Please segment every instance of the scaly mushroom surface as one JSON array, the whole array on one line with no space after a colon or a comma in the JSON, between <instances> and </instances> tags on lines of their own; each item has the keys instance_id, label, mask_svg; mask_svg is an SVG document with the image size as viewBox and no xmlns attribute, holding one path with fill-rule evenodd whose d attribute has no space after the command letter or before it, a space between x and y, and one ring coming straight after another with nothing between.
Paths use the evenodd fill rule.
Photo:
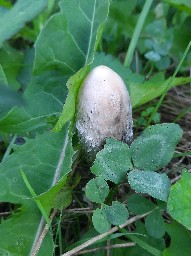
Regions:
<instances>
[{"instance_id":1,"label":"scaly mushroom surface","mask_svg":"<svg viewBox=\"0 0 191 256\"><path fill-rule=\"evenodd\" d=\"M132 127L133 123L132 118L132 109L129 94L123 80L118 74L108 67L103 65L95 68L89 73L83 82L79 94L77 108L77 112L76 125L82 146L90 161L94 159L96 154L103 146L106 138L115 138L128 144L132 140L133 132Z\"/></svg>"}]
</instances>

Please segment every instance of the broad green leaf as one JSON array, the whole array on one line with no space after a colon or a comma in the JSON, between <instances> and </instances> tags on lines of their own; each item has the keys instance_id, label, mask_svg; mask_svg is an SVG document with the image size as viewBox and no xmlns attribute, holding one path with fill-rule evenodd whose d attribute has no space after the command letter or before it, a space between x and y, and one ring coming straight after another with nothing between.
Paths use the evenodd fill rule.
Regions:
<instances>
[{"instance_id":1,"label":"broad green leaf","mask_svg":"<svg viewBox=\"0 0 191 256\"><path fill-rule=\"evenodd\" d=\"M23 105L23 100L20 94L11 90L7 87L5 86L1 86L0 84L0 114L5 111L9 111L12 108L17 105L18 106Z\"/></svg>"},{"instance_id":2,"label":"broad green leaf","mask_svg":"<svg viewBox=\"0 0 191 256\"><path fill-rule=\"evenodd\" d=\"M155 198L163 201L167 201L167 198L169 193L170 185L170 181L166 174L161 174L149 171L132 170L128 175L128 181L132 189L133 189L137 192L142 193L146 193Z\"/></svg>"},{"instance_id":3,"label":"broad green leaf","mask_svg":"<svg viewBox=\"0 0 191 256\"><path fill-rule=\"evenodd\" d=\"M184 227L178 223L174 221L168 224L166 222L166 232L169 234L170 238L170 245L163 251L162 256L177 256L175 255L187 256L191 255L191 245L190 247L191 241L191 232L189 231Z\"/></svg>"},{"instance_id":4,"label":"broad green leaf","mask_svg":"<svg viewBox=\"0 0 191 256\"><path fill-rule=\"evenodd\" d=\"M106 181L100 177L95 177L97 178L92 179L87 183L86 188L86 194L87 198L93 202L100 203L100 204L104 202L109 193L109 186L108 186Z\"/></svg>"},{"instance_id":5,"label":"broad green leaf","mask_svg":"<svg viewBox=\"0 0 191 256\"><path fill-rule=\"evenodd\" d=\"M8 44L4 44L3 47L0 48L0 64L2 67L5 74L8 86L14 90L18 90L20 87L20 85L17 79L21 66L22 66L23 56L21 52L15 49L9 45Z\"/></svg>"},{"instance_id":6,"label":"broad green leaf","mask_svg":"<svg viewBox=\"0 0 191 256\"><path fill-rule=\"evenodd\" d=\"M133 214L140 215L153 210L156 208L156 205L149 200L142 196L138 194L133 194L128 197L128 201L127 203L129 211L131 211Z\"/></svg>"},{"instance_id":7,"label":"broad green leaf","mask_svg":"<svg viewBox=\"0 0 191 256\"><path fill-rule=\"evenodd\" d=\"M12 8L5 12L4 15L0 16L0 47L2 43L2 42L6 40L11 38L14 35L23 27L24 27L25 23L31 20L36 16L43 10L46 8L47 4L47 0L17 0L17 1Z\"/></svg>"},{"instance_id":8,"label":"broad green leaf","mask_svg":"<svg viewBox=\"0 0 191 256\"><path fill-rule=\"evenodd\" d=\"M73 153L73 150L71 146L71 138L68 137L68 126L65 126L63 130L59 133L47 132L46 133L37 135L34 139L25 139L26 143L20 146L14 144L14 152L3 161L0 166L0 201L5 202L9 202L21 205L23 210L18 211L0 224L0 247L2 250L6 250L11 253L12 247L25 241L22 246L24 253L19 255L28 255L33 243L35 236L37 236L39 226L41 218L41 215L38 208L31 197L30 193L24 182L20 173L21 168L23 170L31 186L37 195L45 193L50 190L52 186L55 186L58 193L60 188L58 189L56 184L59 180L63 180L66 175L70 172ZM48 205L45 204L45 208L48 216L51 207L54 203L55 192L52 196L50 193L46 196L49 200ZM12 232L10 240L7 240L9 230L14 229L16 231ZM17 226L18 228L18 232L16 232Z\"/></svg>"},{"instance_id":9,"label":"broad green leaf","mask_svg":"<svg viewBox=\"0 0 191 256\"><path fill-rule=\"evenodd\" d=\"M35 197L34 200L39 200L40 202L47 211L49 211L51 206L54 209L58 209L61 211L67 207L71 204L72 200L73 189L77 186L80 180L80 175L78 174L74 177L69 175L65 175L52 187L46 192ZM72 158L74 151L73 153L72 147L71 140L69 140L68 145L69 146L71 150L66 152L66 158L71 162L65 165L69 167L72 166ZM56 181L55 179L54 184Z\"/></svg>"},{"instance_id":10,"label":"broad green leaf","mask_svg":"<svg viewBox=\"0 0 191 256\"><path fill-rule=\"evenodd\" d=\"M107 219L102 209L97 208L94 212L92 217L92 221L95 229L100 233L102 233L106 232L110 229L111 225L107 220Z\"/></svg>"},{"instance_id":11,"label":"broad green leaf","mask_svg":"<svg viewBox=\"0 0 191 256\"><path fill-rule=\"evenodd\" d=\"M155 238L161 238L165 233L165 224L163 219L161 215L161 213L159 209L156 209L156 210L150 213L145 219L145 226L149 235Z\"/></svg>"},{"instance_id":12,"label":"broad green leaf","mask_svg":"<svg viewBox=\"0 0 191 256\"><path fill-rule=\"evenodd\" d=\"M127 209L124 204L121 203L117 201L113 201L111 206L105 205L103 206L103 210L106 217L109 223L113 224L114 225L119 225L124 224L127 220L129 216L128 210Z\"/></svg>"},{"instance_id":13,"label":"broad green leaf","mask_svg":"<svg viewBox=\"0 0 191 256\"><path fill-rule=\"evenodd\" d=\"M154 171L159 169L163 167L169 163L174 153L175 148L177 144L180 140L183 132L179 125L171 123L159 124L151 126L145 129L141 135L136 139L132 143L130 148L133 161L135 167L141 169Z\"/></svg>"},{"instance_id":14,"label":"broad green leaf","mask_svg":"<svg viewBox=\"0 0 191 256\"><path fill-rule=\"evenodd\" d=\"M107 17L109 0L91 0L87 1L79 0L64 0L60 2L61 11L59 13L52 16L38 37L35 47L36 50L34 70L36 73L48 69L58 69L62 70L63 74L70 76L76 73L83 67L92 61L95 48L97 41L98 32L100 27Z\"/></svg>"},{"instance_id":15,"label":"broad green leaf","mask_svg":"<svg viewBox=\"0 0 191 256\"><path fill-rule=\"evenodd\" d=\"M187 229L191 229L191 221L190 217L191 211L191 174L186 171L183 171L181 179L178 181L173 185L172 186L170 190L170 193L167 205L167 210L170 215L177 221L184 225Z\"/></svg>"},{"instance_id":16,"label":"broad green leaf","mask_svg":"<svg viewBox=\"0 0 191 256\"><path fill-rule=\"evenodd\" d=\"M167 84L168 86L169 80L170 78L166 80L164 79L164 75L160 73L158 73L149 80L143 83L131 82L130 85L130 95L132 103L133 108L136 108L150 101L155 98L159 97L166 89ZM190 77L179 77L174 79L171 85L171 87L172 87L185 84L190 82L191 81Z\"/></svg>"},{"instance_id":17,"label":"broad green leaf","mask_svg":"<svg viewBox=\"0 0 191 256\"><path fill-rule=\"evenodd\" d=\"M52 208L61 210L69 206L72 201L72 189L70 185L69 184L69 180L67 176L64 176L57 184L52 187L46 192L34 198L35 201L39 201L48 212Z\"/></svg>"},{"instance_id":18,"label":"broad green leaf","mask_svg":"<svg viewBox=\"0 0 191 256\"><path fill-rule=\"evenodd\" d=\"M117 184L118 183L122 181L125 177L125 175L132 167L130 152L129 146L126 144L114 139L110 138L106 140L106 145L105 143L104 149L97 153L96 159L92 167L91 168L92 173L93 173L97 176L99 176L106 180L109 180Z\"/></svg>"},{"instance_id":19,"label":"broad green leaf","mask_svg":"<svg viewBox=\"0 0 191 256\"><path fill-rule=\"evenodd\" d=\"M7 219L1 222L0 227L1 232L0 237L0 255L9 255L14 256L29 255L31 243L33 241L35 232L38 229L39 221L41 217L40 212L37 207L35 203L28 200L23 200L25 201L22 207L20 207ZM49 256L53 255L54 244L50 233L48 232L43 243L43 245L40 250L38 255L41 256L45 255Z\"/></svg>"},{"instance_id":20,"label":"broad green leaf","mask_svg":"<svg viewBox=\"0 0 191 256\"><path fill-rule=\"evenodd\" d=\"M26 105L20 108L15 107L5 114L0 118L0 130L5 132L16 133L20 133L33 130L39 127L52 127L52 118L53 120L61 113L66 97L67 93L67 89L66 85L67 77L62 76L57 72L48 72L36 77L34 77L24 93L23 98L26 104Z\"/></svg>"},{"instance_id":21,"label":"broad green leaf","mask_svg":"<svg viewBox=\"0 0 191 256\"><path fill-rule=\"evenodd\" d=\"M22 66L19 71L19 76L18 74L17 80L18 80L20 84L22 89L25 90L29 85L32 79L32 69L34 61L34 56L35 52L34 48L27 48L24 52L23 57L24 55Z\"/></svg>"},{"instance_id":22,"label":"broad green leaf","mask_svg":"<svg viewBox=\"0 0 191 256\"><path fill-rule=\"evenodd\" d=\"M191 2L186 0L166 0L164 1L170 4L180 10L184 12L188 12L191 16Z\"/></svg>"}]
</instances>

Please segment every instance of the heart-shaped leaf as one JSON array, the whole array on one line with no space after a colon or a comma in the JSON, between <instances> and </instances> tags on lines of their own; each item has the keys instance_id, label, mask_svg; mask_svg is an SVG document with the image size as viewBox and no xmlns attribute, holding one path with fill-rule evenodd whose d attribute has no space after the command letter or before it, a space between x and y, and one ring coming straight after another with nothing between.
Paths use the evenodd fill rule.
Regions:
<instances>
[{"instance_id":1,"label":"heart-shaped leaf","mask_svg":"<svg viewBox=\"0 0 191 256\"><path fill-rule=\"evenodd\" d=\"M100 233L102 233L106 232L110 229L111 225L107 220L107 219L103 211L103 209L101 209L97 208L94 212L92 217L92 221L95 229Z\"/></svg>"},{"instance_id":2,"label":"heart-shaped leaf","mask_svg":"<svg viewBox=\"0 0 191 256\"><path fill-rule=\"evenodd\" d=\"M92 179L87 183L86 188L86 194L87 198L93 202L100 203L100 204L104 202L109 193L109 185L108 187L107 182L100 177L95 177L97 178Z\"/></svg>"},{"instance_id":3,"label":"heart-shaped leaf","mask_svg":"<svg viewBox=\"0 0 191 256\"><path fill-rule=\"evenodd\" d=\"M92 167L91 166L91 171L96 175L101 177L106 180L110 180L116 184L120 182L124 179L125 175L132 167L131 159L130 154L130 150L128 145L119 141L110 138L106 140L106 143L103 150L102 150L97 154L96 159Z\"/></svg>"},{"instance_id":4,"label":"heart-shaped leaf","mask_svg":"<svg viewBox=\"0 0 191 256\"><path fill-rule=\"evenodd\" d=\"M105 205L104 204L103 210L107 218L108 222L114 225L120 225L125 223L129 216L128 210L127 209L124 204L121 203L117 201L113 201L111 206Z\"/></svg>"}]
</instances>

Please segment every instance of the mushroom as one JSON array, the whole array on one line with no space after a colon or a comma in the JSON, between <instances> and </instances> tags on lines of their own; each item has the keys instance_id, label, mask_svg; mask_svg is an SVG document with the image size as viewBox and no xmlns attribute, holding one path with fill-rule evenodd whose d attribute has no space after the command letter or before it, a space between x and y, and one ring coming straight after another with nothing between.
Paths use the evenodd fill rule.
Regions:
<instances>
[{"instance_id":1,"label":"mushroom","mask_svg":"<svg viewBox=\"0 0 191 256\"><path fill-rule=\"evenodd\" d=\"M79 138L87 158L91 162L95 159L96 153L103 147L106 137L115 138L126 143L130 143L133 135L132 126L133 125L132 118L132 109L128 91L121 77L109 67L101 65L93 69L87 76L83 82L79 92L77 108L76 125Z\"/></svg>"}]
</instances>

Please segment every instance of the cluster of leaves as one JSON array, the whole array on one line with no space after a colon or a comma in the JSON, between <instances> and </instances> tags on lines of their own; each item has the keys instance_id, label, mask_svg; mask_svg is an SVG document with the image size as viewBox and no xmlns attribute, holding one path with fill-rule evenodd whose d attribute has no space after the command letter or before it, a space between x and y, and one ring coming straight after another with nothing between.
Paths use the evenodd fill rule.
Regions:
<instances>
[{"instance_id":1,"label":"cluster of leaves","mask_svg":"<svg viewBox=\"0 0 191 256\"><path fill-rule=\"evenodd\" d=\"M123 36L130 39L138 15L126 15L141 6L139 1L128 1L128 10L126 1L115 1L111 2L109 20L113 19L113 23L105 24L109 11L110 0L63 0L59 1L33 0L19 0L13 5L10 1L0 0L0 134L0 141L3 146L2 160L0 166L0 201L10 203L14 206L9 216L1 221L0 228L0 255L26 255L34 253L34 248L41 232L44 217L49 224L48 217L52 208L61 210L71 205L73 190L79 179L71 175L72 164L75 158L72 142L74 130L75 106L79 89L84 78L91 69L100 64L109 66L123 78L130 92L133 108L139 107L164 93L169 82L164 73L159 73L147 80L144 73L140 75L127 68L117 59L102 52L96 53L101 37L104 24L106 25L103 37L103 42L109 40L108 35L112 36L116 34L108 32L112 27L121 33L117 35L114 45ZM166 224L163 219L162 214L167 204L167 210L173 219L190 229L191 223L188 217L190 213L189 194L191 177L185 170L181 180L171 187L167 174L156 173L171 160L175 147L182 135L182 130L176 124L163 124L149 127L129 146L113 139L108 139L104 148L98 154L90 171L97 176L88 182L86 189L86 195L89 200L99 205L95 208L92 220L95 229L100 232L105 232L113 225L121 225L127 220L130 214L140 214L151 212L145 219L145 226L140 222L136 222L136 231L139 235L127 233L121 229L121 234L115 234L111 239L113 243L118 242L121 235L125 236L137 243L140 247L125 250L133 255L139 255L142 248L152 255L173 255L177 239L184 247L191 241L186 229L174 221L170 224ZM171 7L166 3L162 3L155 8L155 13L159 20L157 24L147 21L142 33L147 33L147 37L152 37L151 42L144 38L145 48L141 48L141 36L138 45L138 50L146 56L159 69L164 69L164 63L169 64L169 58L180 57L176 55L171 56L173 47L181 47L178 43L174 46L174 39L167 36L174 34L167 29L163 30L159 24L164 24L164 13L158 14ZM127 180L133 191L149 195L156 199L157 203L152 202L144 197L133 193L127 196L127 205L121 201L113 200L113 187ZM53 233L49 230L39 250L38 255L53 255L55 244L53 240ZM183 18L175 12L174 17L174 30L178 29L178 18L182 21L189 20L191 7L185 3L186 13ZM174 79L170 85L174 86L181 85L190 81L190 77L180 77ZM171 246L165 249L163 237L166 231L171 238ZM159 35L153 35L152 26L161 28ZM183 5L170 0L178 9ZM160 60L152 59L155 54L160 55ZM147 110L143 115L148 116L151 110ZM169 40L160 41L163 36ZM152 11L149 18L153 21ZM126 29L123 24L130 24Z\"/></svg>"},{"instance_id":2,"label":"cluster of leaves","mask_svg":"<svg viewBox=\"0 0 191 256\"><path fill-rule=\"evenodd\" d=\"M104 149L98 152L96 159L91 169L91 170L97 177L89 181L86 187L86 196L93 202L101 204L101 209L97 209L94 211L93 218L94 227L100 232L105 232L110 228L111 224L116 225L121 225L126 221L129 215L126 207L119 202L112 202L112 206L108 206L104 203L109 193L109 187L106 181L110 181L116 184L119 184L124 181L126 175L128 178L128 182L132 189L139 193L147 194L159 200L167 202L170 186L170 181L165 173L162 174L154 172L166 166L171 159L173 155L175 147L181 138L182 131L177 124L161 124L148 127L138 138L134 140L130 147L127 145L113 139L107 139ZM159 227L155 227L160 229L160 223L158 223ZM170 196L169 201L173 200ZM154 203L152 207L156 207ZM158 214L157 210L154 214ZM154 232L152 228L150 232ZM155 221L154 216L152 221ZM165 235L163 231L162 236Z\"/></svg>"}]
</instances>

